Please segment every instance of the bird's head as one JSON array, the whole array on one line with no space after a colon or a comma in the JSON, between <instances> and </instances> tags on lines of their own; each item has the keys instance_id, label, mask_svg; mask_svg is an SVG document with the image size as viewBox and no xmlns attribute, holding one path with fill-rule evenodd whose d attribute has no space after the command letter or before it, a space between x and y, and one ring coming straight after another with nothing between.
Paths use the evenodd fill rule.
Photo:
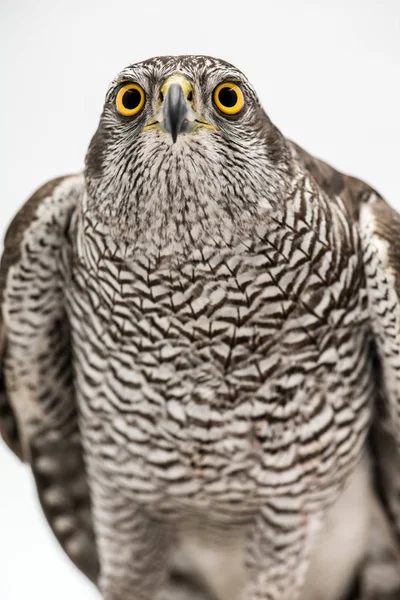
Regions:
<instances>
[{"instance_id":1,"label":"bird's head","mask_svg":"<svg viewBox=\"0 0 400 600\"><path fill-rule=\"evenodd\" d=\"M178 56L153 58L126 68L118 75L109 88L99 126L87 152L85 173L88 207L118 233L130 239L166 239L184 235L191 227L194 239L203 240L211 231L237 228L251 217L257 219L260 211L269 202L277 201L285 184L289 161L285 139L271 122L263 110L252 86L240 71L224 61L204 56Z\"/></svg>"}]
</instances>

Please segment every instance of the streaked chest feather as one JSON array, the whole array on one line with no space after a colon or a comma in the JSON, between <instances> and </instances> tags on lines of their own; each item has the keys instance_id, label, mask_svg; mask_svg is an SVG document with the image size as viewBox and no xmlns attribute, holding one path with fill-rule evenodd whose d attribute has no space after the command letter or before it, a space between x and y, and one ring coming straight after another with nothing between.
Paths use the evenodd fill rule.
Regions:
<instances>
[{"instance_id":1,"label":"streaked chest feather","mask_svg":"<svg viewBox=\"0 0 400 600\"><path fill-rule=\"evenodd\" d=\"M284 493L296 485L320 490L349 468L359 452L368 419L364 292L356 251L346 256L344 269L335 251L310 232L298 239L290 229L270 231L268 237L255 236L232 247L210 245L173 255L133 254L127 245L118 245L89 225L81 235L73 265L69 304L80 406L93 447L122 486L143 498L195 496L198 503L217 496L219 502L257 498L260 488L263 494Z\"/></svg>"}]
</instances>

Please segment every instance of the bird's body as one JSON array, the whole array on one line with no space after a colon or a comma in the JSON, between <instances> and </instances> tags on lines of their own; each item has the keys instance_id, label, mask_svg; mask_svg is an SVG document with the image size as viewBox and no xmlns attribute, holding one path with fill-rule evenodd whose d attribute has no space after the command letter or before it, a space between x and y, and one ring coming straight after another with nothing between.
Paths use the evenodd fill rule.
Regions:
<instances>
[{"instance_id":1,"label":"bird's body","mask_svg":"<svg viewBox=\"0 0 400 600\"><path fill-rule=\"evenodd\" d=\"M235 68L206 57L171 57L149 61L122 73L108 96L127 79L131 115L140 83L156 116L136 133L116 98L123 120L107 106L88 153L86 173L59 180L30 200L30 222L16 222L8 235L9 244L17 240L18 252L8 251L3 279L3 318L8 330L4 376L17 416L23 455L30 457L48 520L69 554L96 581L99 555L101 588L105 600L152 600L166 592L168 579L176 570L181 577L196 571L204 593L219 600L298 600L312 555L305 600L332 600L342 600L367 555L365 545L374 520L386 540L385 512L375 497L370 448L365 446L381 388L376 372L376 328L371 327L371 301L364 253L369 251L358 222L359 213L382 201L369 187L316 161L277 132L260 107L239 109L237 116L213 118L204 96L222 80L239 81L250 105L254 92ZM336 557L337 573L326 590L317 570L329 570L329 555L339 557L338 547L351 533L345 561ZM163 84L158 101L142 82L149 76ZM392 310L388 295L382 294L378 309L385 315ZM323 533L328 513L334 526ZM356 508L364 494L368 497L362 511ZM252 134L246 136L240 118Z\"/></svg>"},{"instance_id":2,"label":"bird's body","mask_svg":"<svg viewBox=\"0 0 400 600\"><path fill-rule=\"evenodd\" d=\"M283 210L294 215L290 222L275 212L275 223L268 223L268 208L250 218L248 236L216 237L183 245L176 241L172 249L136 250L127 242L116 243L84 208L70 233L76 243L70 266L72 285L68 285L68 311L78 382L78 402L87 421L82 431L95 455L109 447L111 462L101 461L106 473L109 467L120 490L126 489L150 510L180 519L185 516L173 508L176 498L186 511L220 511L220 518L226 518L231 507L246 516L246 504L260 506L267 497L278 497L294 485L311 501L337 484L358 461L370 418L367 319L364 281L361 276L358 234L348 226L339 258L325 226L344 219L341 206L325 215L319 205L319 229L313 224L312 193L299 188L293 201L304 202L305 218L296 220L295 208L287 204ZM103 435L91 437L91 424L97 422ZM116 451L121 463L116 466Z\"/></svg>"}]
</instances>

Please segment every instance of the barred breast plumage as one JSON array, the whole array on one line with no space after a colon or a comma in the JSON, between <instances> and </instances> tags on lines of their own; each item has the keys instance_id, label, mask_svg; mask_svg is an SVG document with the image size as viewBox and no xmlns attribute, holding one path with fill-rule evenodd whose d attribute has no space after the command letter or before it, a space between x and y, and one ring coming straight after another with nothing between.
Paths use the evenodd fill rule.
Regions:
<instances>
[{"instance_id":1,"label":"barred breast plumage","mask_svg":"<svg viewBox=\"0 0 400 600\"><path fill-rule=\"evenodd\" d=\"M120 491L143 502L149 511L183 519L185 510L173 508L176 497L189 513L198 509L221 519L247 517L266 500L296 490L293 500L296 506L332 489L353 466L363 443L369 416L369 357L365 343L367 319L364 284L360 270L359 239L340 205L327 208L321 198L317 207L309 178L300 174L290 202L284 207L285 214L276 214L274 226L254 223L254 233L243 240L213 240L200 247L175 244L174 253L134 251L128 243L116 243L86 209L76 220L72 232L78 241L71 267L72 284L68 296L79 401L84 421L83 431L89 453L101 460L101 468ZM337 227L343 237L340 250L331 242ZM268 215L259 214L262 223Z\"/></svg>"},{"instance_id":2,"label":"barred breast plumage","mask_svg":"<svg viewBox=\"0 0 400 600\"><path fill-rule=\"evenodd\" d=\"M148 600L195 597L219 600L344 600L357 576L364 600L400 589L395 575L388 586L381 574L382 558L396 572L399 499L397 419L398 341L397 252L388 235L400 219L368 185L334 171L282 136L265 115L248 80L231 65L208 57L164 57L126 68L110 86L99 128L88 150L85 173L49 184L30 200L9 230L2 266L2 379L0 383L0 425L9 445L31 463L47 518L71 558L98 584L105 600ZM375 553L366 552L367 539L378 540Z\"/></svg>"}]
</instances>

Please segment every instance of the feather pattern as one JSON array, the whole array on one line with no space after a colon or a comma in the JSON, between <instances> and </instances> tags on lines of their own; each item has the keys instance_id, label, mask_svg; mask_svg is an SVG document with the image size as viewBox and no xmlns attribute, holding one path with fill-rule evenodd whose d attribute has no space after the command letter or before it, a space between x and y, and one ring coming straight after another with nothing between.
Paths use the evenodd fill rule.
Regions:
<instances>
[{"instance_id":1,"label":"feather pattern","mask_svg":"<svg viewBox=\"0 0 400 600\"><path fill-rule=\"evenodd\" d=\"M322 163L285 138L266 116L249 81L231 65L206 56L157 58L126 68L110 86L99 127L89 147L84 175L66 177L46 185L26 204L7 234L0 276L2 297L0 405L0 429L9 446L31 464L46 517L69 556L98 585L105 600L156 600L195 595L210 600L343 600L349 594L367 600L395 597L400 588L396 577L381 577L384 567L393 572L399 563L398 540L400 521L399 446L399 279L400 253L394 241L400 219L369 186ZM189 83L191 110L211 126L180 134L175 144L161 127L148 127L162 111L162 86L168 76L179 73ZM246 100L241 114L227 119L212 102L213 90L222 81L236 81ZM124 81L140 85L146 98L143 110L133 119L122 117L115 108L116 94ZM367 552L367 539L373 539L374 552Z\"/></svg>"}]
</instances>

